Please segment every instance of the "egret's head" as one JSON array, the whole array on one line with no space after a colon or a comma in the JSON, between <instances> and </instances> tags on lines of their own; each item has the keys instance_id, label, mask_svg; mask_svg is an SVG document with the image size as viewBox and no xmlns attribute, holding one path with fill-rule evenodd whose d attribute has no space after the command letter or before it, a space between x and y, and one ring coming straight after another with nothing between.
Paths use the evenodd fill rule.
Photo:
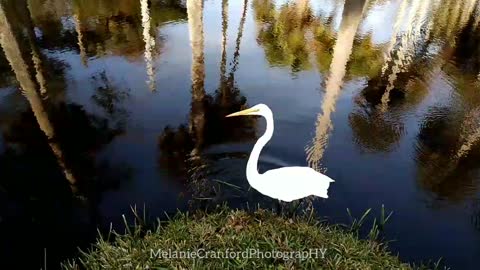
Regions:
<instances>
[{"instance_id":1,"label":"egret's head","mask_svg":"<svg viewBox=\"0 0 480 270\"><path fill-rule=\"evenodd\" d=\"M247 109L237 112L233 113L226 116L227 117L243 116L254 115L265 116L270 114L271 115L272 113L268 106L264 104L259 104Z\"/></svg>"}]
</instances>

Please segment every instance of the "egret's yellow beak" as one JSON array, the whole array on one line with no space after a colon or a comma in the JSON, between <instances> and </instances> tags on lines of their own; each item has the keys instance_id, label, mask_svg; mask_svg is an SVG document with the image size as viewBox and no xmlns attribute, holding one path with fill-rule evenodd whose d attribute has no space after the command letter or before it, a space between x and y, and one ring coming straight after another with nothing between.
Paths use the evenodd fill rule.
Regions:
<instances>
[{"instance_id":1,"label":"egret's yellow beak","mask_svg":"<svg viewBox=\"0 0 480 270\"><path fill-rule=\"evenodd\" d=\"M259 109L250 108L248 109L247 109L237 112L228 115L225 117L233 117L238 116L249 115L251 114L259 111Z\"/></svg>"}]
</instances>

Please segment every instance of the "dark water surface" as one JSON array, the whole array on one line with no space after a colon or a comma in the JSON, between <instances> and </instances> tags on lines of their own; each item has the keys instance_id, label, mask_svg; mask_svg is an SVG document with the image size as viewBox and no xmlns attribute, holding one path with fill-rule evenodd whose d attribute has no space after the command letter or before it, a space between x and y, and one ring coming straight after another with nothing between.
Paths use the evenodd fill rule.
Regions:
<instances>
[{"instance_id":1,"label":"dark water surface","mask_svg":"<svg viewBox=\"0 0 480 270\"><path fill-rule=\"evenodd\" d=\"M377 215L382 204L394 213L386 228L386 238L396 240L389 245L406 262L416 262L443 257L446 264L454 269L477 269L480 256L480 207L479 202L480 156L480 4L474 0L353 0L291 1L251 0L180 1L172 0L0 0L1 54L0 59L0 228L1 264L40 268L44 263L44 250L51 268L75 252L77 246L87 247L96 235L96 229L122 228L122 213L131 221L131 204L146 210L151 218L213 202L227 201L237 208L260 203L267 207L274 203L250 189L245 177L246 161L254 143L265 129L264 119L255 118L224 119L226 114L260 103L268 104L274 112L276 133L263 151L260 160L261 171L282 166L311 166L335 179L328 200L316 200L314 204L318 213L333 222L347 222L346 207L359 217L369 207ZM219 180L241 187L235 188L215 180Z\"/></svg>"}]
</instances>

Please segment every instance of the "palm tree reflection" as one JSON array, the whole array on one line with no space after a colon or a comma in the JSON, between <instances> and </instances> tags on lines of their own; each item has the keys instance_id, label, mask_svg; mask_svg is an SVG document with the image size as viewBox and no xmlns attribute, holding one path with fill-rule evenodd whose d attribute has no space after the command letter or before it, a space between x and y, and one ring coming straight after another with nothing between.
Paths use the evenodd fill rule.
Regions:
<instances>
[{"instance_id":1,"label":"palm tree reflection","mask_svg":"<svg viewBox=\"0 0 480 270\"><path fill-rule=\"evenodd\" d=\"M434 194L436 198L454 201L460 201L475 194L477 187L477 183L479 155L480 126L478 122L480 115L480 100L478 94L479 86L476 82L475 74L479 67L477 59L480 53L475 42L479 37L478 33L480 29L475 24L475 18L470 17L465 25L461 22L451 35L458 35L459 41L451 54L455 56L455 62L452 61L442 67L445 73L450 76L455 85L454 89L455 93L450 104L443 106L438 105L431 108L423 120L417 137L416 156L418 167L418 180L422 188ZM467 9L467 15L471 12ZM477 34L471 35L472 31Z\"/></svg>"},{"instance_id":2,"label":"palm tree reflection","mask_svg":"<svg viewBox=\"0 0 480 270\"><path fill-rule=\"evenodd\" d=\"M75 22L75 29L77 34L77 38L78 42L77 43L79 48L79 52L82 64L86 67L88 66L88 62L87 57L85 45L83 41L83 26L80 17L79 12L81 11L77 8L74 8L74 13L73 17Z\"/></svg>"},{"instance_id":3,"label":"palm tree reflection","mask_svg":"<svg viewBox=\"0 0 480 270\"><path fill-rule=\"evenodd\" d=\"M144 54L147 70L148 79L147 82L151 91L155 91L155 80L154 76L155 76L153 63L152 54L155 44L155 40L151 33L151 19L149 7L148 0L140 0L141 8L142 21L143 33L143 37L145 44L145 50Z\"/></svg>"},{"instance_id":4,"label":"palm tree reflection","mask_svg":"<svg viewBox=\"0 0 480 270\"><path fill-rule=\"evenodd\" d=\"M430 87L430 83L435 74L440 72L451 57L453 47L460 43L455 41L458 34L464 29L466 21L472 13L471 3L465 3L466 11L460 12L461 6L452 1L446 1L445 5L449 5L456 11L451 14L444 13L438 2L424 1L412 2L410 7L407 6L408 1L402 1L394 26L392 37L387 48L385 60L381 73L369 79L367 87L356 97L357 108L351 113L349 118L353 133L355 142L367 151L391 151L400 139L403 133L403 123L401 115L406 111L418 105L426 96ZM443 39L450 40L450 44L438 44L437 37L441 34ZM454 21L455 28L441 32L437 30L452 27L445 24L449 21ZM432 54L431 50L437 46L441 48L438 54ZM404 23L406 9L410 11ZM406 30L402 32L401 28L406 25Z\"/></svg>"},{"instance_id":5,"label":"palm tree reflection","mask_svg":"<svg viewBox=\"0 0 480 270\"><path fill-rule=\"evenodd\" d=\"M90 185L96 177L97 173L92 155L124 130L125 119L129 114L117 106L128 96L116 93L107 82L96 90L96 94L91 98L100 106L104 108L108 118L88 114L81 106L74 104L67 104L53 89L65 91L64 72L65 65L57 62L50 64L53 60L45 57L38 48L29 11L25 2L27 1L2 1L0 7L0 15L2 35L0 43L20 85L21 91L25 97L32 112L37 126L39 127L65 178L70 184L73 191L77 191L79 185ZM13 142L19 140L27 144L34 138L27 136L24 141L14 130L21 130L36 136L39 132L25 131L34 128L28 112L22 125L13 124L8 139ZM50 77L49 83L45 83L45 74L55 73L56 78ZM54 72L44 72L55 66ZM43 98L41 94L48 95L48 99ZM110 122L115 122L113 129ZM57 96L56 101L51 97Z\"/></svg>"},{"instance_id":6,"label":"palm tree reflection","mask_svg":"<svg viewBox=\"0 0 480 270\"><path fill-rule=\"evenodd\" d=\"M21 86L22 92L28 101L37 120L39 126L46 136L52 152L56 156L59 166L61 167L66 178L74 190L77 183L77 179L72 170L65 162L65 154L58 142L55 130L47 113L47 110L40 95L42 92L46 94L45 85L38 81L42 77L38 59L39 55L38 49L34 49L33 58L29 58L30 51L25 49L25 42L21 36L22 30L21 23L15 20L23 20L26 24L28 40L29 47L33 49L36 45L34 39L32 26L29 24L31 19L25 1L21 1L14 7L10 6L12 2L0 2L0 25L2 34L0 38L1 45L9 62L12 67ZM36 76L32 77L30 71L36 69ZM15 15L18 15L14 20L10 17ZM19 14L14 13L15 7Z\"/></svg>"},{"instance_id":7,"label":"palm tree reflection","mask_svg":"<svg viewBox=\"0 0 480 270\"><path fill-rule=\"evenodd\" d=\"M6 191L8 208L2 208L1 239L14 250L17 241L28 241L31 245L12 252L16 254L27 252L33 255L44 248L45 244L52 247L49 252L60 258L74 253L77 245L94 240L99 221L98 202L104 190L114 188L121 181L131 177L131 172L125 165L120 167L110 163L97 160L97 153L116 136L123 132L121 125L112 130L109 118L123 122L118 115L118 104L121 100L114 97L113 90L106 91L107 86L99 87L95 98L100 106L105 105L107 115L112 112L113 117L101 117L87 112L83 107L73 103L67 103L64 98L67 65L59 61L46 56L39 48L26 1L0 1L0 44L18 82L21 94L13 92L9 95L16 98L8 100L11 114L3 114L0 123L2 134L2 150L0 154L0 180L1 192ZM36 259L25 263L27 265L37 263ZM9 86L17 88L17 82ZM9 264L4 262L2 255L2 264Z\"/></svg>"},{"instance_id":8,"label":"palm tree reflection","mask_svg":"<svg viewBox=\"0 0 480 270\"><path fill-rule=\"evenodd\" d=\"M411 66L416 61L421 63L421 59L414 59L416 50L419 50L418 42L421 37L425 38L430 30L430 20L428 16L432 1L415 1L408 6L409 1L403 0L400 5L393 27L392 35L386 50L384 62L380 73L369 78L367 86L355 99L356 108L349 114L349 122L354 135L354 142L364 150L370 152L389 152L397 145L404 132L404 126L401 116L401 112L406 109L405 103L417 103L422 100L426 93L426 87L422 84L418 84L410 79L413 73L419 76ZM401 107L388 108L391 102L397 105L402 97L407 100ZM397 87L398 81L407 82L405 88ZM405 32L400 31L406 23L407 27ZM423 40L422 46L428 43ZM406 12L407 17L405 22Z\"/></svg>"},{"instance_id":9,"label":"palm tree reflection","mask_svg":"<svg viewBox=\"0 0 480 270\"><path fill-rule=\"evenodd\" d=\"M237 142L255 138L255 118L239 118L228 122L224 116L232 112L246 107L246 99L242 97L239 90L236 86L234 77L239 61L241 39L245 22L248 0L245 0L236 41L236 45L230 71L227 77L225 73L227 59L226 54L228 15L228 0L223 0L222 5L222 51L220 67L220 85L213 95L206 95L204 88L204 81L205 75L204 68L203 44L202 1L186 1L189 14L189 25L193 59L192 66L192 99L189 126L182 125L175 130L169 127L165 129L159 140L160 157L159 162L161 167L167 167L169 172L186 180L194 198L205 198L216 196L214 184L207 180L211 160L202 151L210 146L233 141Z\"/></svg>"},{"instance_id":10,"label":"palm tree reflection","mask_svg":"<svg viewBox=\"0 0 480 270\"><path fill-rule=\"evenodd\" d=\"M320 162L323 156L327 142L330 130L332 130L331 115L335 110L336 102L343 84L343 80L346 73L346 67L351 54L356 33L364 13L368 5L368 1L345 1L343 17L335 46L333 50L333 57L330 68L330 73L326 81L326 90L322 106L322 114L319 114L316 125L316 136L307 150L307 159L310 166L316 169L320 169Z\"/></svg>"}]
</instances>

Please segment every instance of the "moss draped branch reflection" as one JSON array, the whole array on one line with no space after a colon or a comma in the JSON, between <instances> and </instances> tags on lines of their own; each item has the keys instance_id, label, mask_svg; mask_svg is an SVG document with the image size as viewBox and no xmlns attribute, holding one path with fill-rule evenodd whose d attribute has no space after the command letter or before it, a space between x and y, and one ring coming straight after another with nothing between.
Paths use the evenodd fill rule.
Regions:
<instances>
[{"instance_id":1,"label":"moss draped branch reflection","mask_svg":"<svg viewBox=\"0 0 480 270\"><path fill-rule=\"evenodd\" d=\"M289 2L281 6L279 10L275 10L275 6L271 0L268 1L254 0L253 5L255 12L255 20L258 26L259 31L257 40L260 45L264 46L267 60L271 64L275 66L285 66L291 68L292 72L297 72L303 70L307 70L312 67L309 58L309 54L306 42L305 34L312 21L312 12L309 6L309 1L301 0L294 3Z\"/></svg>"}]
</instances>

